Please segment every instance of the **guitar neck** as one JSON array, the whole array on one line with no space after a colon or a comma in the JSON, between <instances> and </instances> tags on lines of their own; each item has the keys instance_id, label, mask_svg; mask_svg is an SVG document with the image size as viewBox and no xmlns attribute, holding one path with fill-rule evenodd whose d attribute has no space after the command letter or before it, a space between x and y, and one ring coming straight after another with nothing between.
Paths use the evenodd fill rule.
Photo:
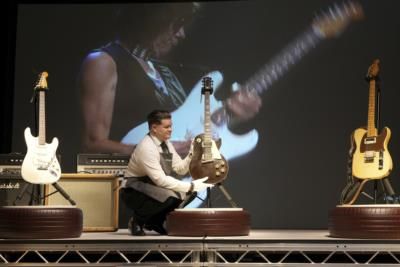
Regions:
<instances>
[{"instance_id":1,"label":"guitar neck","mask_svg":"<svg viewBox=\"0 0 400 267\"><path fill-rule=\"evenodd\" d=\"M246 81L242 86L242 90L255 91L260 94L269 89L272 84L280 78L293 66L297 63L313 48L323 39L313 27L310 27L291 43L286 47L268 63L263 66L260 70Z\"/></svg>"},{"instance_id":2,"label":"guitar neck","mask_svg":"<svg viewBox=\"0 0 400 267\"><path fill-rule=\"evenodd\" d=\"M375 136L377 136L377 131L375 123L375 114L376 106L375 108L376 100L376 80L372 78L369 82L370 86L369 87L369 95L368 114L367 134L368 137Z\"/></svg>"},{"instance_id":3,"label":"guitar neck","mask_svg":"<svg viewBox=\"0 0 400 267\"><path fill-rule=\"evenodd\" d=\"M211 149L212 145L212 137L211 122L210 101L210 92L206 91L204 94L205 101L204 110L204 133L203 150L203 154L205 159L207 160L211 160L212 158L212 153Z\"/></svg>"},{"instance_id":4,"label":"guitar neck","mask_svg":"<svg viewBox=\"0 0 400 267\"><path fill-rule=\"evenodd\" d=\"M301 34L268 63L264 65L261 69L246 81L242 86L240 90L245 91L255 92L260 95L272 86L271 85L285 74L293 66L298 62L313 48L323 39L323 35L319 34L318 30L311 26L306 31ZM228 122L231 119L224 105L223 107L216 111L213 115L213 122L217 125L221 125Z\"/></svg>"},{"instance_id":5,"label":"guitar neck","mask_svg":"<svg viewBox=\"0 0 400 267\"><path fill-rule=\"evenodd\" d=\"M46 130L45 113L45 91L43 90L39 90L39 127L38 140L40 145L44 145L46 142L46 135L45 128Z\"/></svg>"}]
</instances>

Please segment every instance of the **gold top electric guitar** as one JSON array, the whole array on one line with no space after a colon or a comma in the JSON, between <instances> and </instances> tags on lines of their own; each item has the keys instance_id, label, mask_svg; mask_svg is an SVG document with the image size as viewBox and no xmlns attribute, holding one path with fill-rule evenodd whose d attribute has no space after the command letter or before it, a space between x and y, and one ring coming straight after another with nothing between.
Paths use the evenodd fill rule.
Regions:
<instances>
[{"instance_id":1,"label":"gold top electric guitar","mask_svg":"<svg viewBox=\"0 0 400 267\"><path fill-rule=\"evenodd\" d=\"M369 93L368 116L368 120L367 129L361 128L356 129L353 134L353 142L355 143L356 149L353 155L352 168L352 175L360 179L380 179L388 176L393 167L392 159L387 148L387 145L391 136L391 132L388 127L384 127L382 131L378 134L378 130L375 123L376 84L377 85L379 69L379 61L377 58L368 69L367 79L369 82Z\"/></svg>"},{"instance_id":2,"label":"gold top electric guitar","mask_svg":"<svg viewBox=\"0 0 400 267\"><path fill-rule=\"evenodd\" d=\"M39 75L39 79L33 90L38 91L39 97L39 130L38 137L32 136L30 128L28 127L24 130L24 135L27 147L27 153L23 161L21 172L22 178L29 183L38 184L51 184L56 182L61 177L61 168L56 156L56 151L59 143L57 138L55 137L50 144L46 144L45 121L45 92L48 88L46 79L48 76L48 72L43 72Z\"/></svg>"},{"instance_id":3,"label":"gold top electric guitar","mask_svg":"<svg viewBox=\"0 0 400 267\"><path fill-rule=\"evenodd\" d=\"M204 95L204 133L196 136L194 140L193 156L189 166L189 172L193 179L196 179L208 176L207 183L211 183L215 184L220 182L226 178L229 169L227 160L219 153L219 148L221 145L221 141L220 137L216 142L212 138L210 100L210 96L213 92L212 81L212 77L204 77L202 81L203 85L201 93Z\"/></svg>"}]
</instances>

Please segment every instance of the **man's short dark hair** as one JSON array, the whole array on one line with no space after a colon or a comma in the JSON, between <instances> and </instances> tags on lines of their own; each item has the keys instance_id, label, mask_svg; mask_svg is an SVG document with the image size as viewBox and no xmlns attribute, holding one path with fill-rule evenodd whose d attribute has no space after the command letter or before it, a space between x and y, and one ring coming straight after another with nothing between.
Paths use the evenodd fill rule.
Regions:
<instances>
[{"instance_id":1,"label":"man's short dark hair","mask_svg":"<svg viewBox=\"0 0 400 267\"><path fill-rule=\"evenodd\" d=\"M152 112L148 114L147 119L149 129L151 129L151 126L155 124L161 124L161 121L164 119L171 119L171 114L169 111L163 110L153 110Z\"/></svg>"}]
</instances>

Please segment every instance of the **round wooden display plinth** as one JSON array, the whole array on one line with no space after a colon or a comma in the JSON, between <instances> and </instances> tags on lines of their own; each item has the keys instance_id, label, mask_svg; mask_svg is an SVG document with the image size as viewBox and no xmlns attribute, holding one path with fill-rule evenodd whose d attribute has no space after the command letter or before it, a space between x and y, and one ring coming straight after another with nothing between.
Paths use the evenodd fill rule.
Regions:
<instances>
[{"instance_id":1,"label":"round wooden display plinth","mask_svg":"<svg viewBox=\"0 0 400 267\"><path fill-rule=\"evenodd\" d=\"M329 213L329 232L331 237L350 238L373 239L400 239L400 205L396 204L385 205L338 205Z\"/></svg>"},{"instance_id":2,"label":"round wooden display plinth","mask_svg":"<svg viewBox=\"0 0 400 267\"><path fill-rule=\"evenodd\" d=\"M166 225L168 235L173 236L241 236L248 235L250 231L250 214L242 209L240 208L196 208L192 209L176 209L167 216Z\"/></svg>"},{"instance_id":3,"label":"round wooden display plinth","mask_svg":"<svg viewBox=\"0 0 400 267\"><path fill-rule=\"evenodd\" d=\"M0 238L11 239L43 239L66 238L71 238L80 237L83 229L83 215L82 210L73 206L4 206L0 208Z\"/></svg>"}]
</instances>

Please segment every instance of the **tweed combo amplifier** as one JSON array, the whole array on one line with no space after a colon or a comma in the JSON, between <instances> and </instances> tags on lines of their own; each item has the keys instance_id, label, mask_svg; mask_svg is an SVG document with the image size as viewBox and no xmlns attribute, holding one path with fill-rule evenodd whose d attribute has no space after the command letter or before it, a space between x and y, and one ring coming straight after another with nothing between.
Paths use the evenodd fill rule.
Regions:
<instances>
[{"instance_id":1,"label":"tweed combo amplifier","mask_svg":"<svg viewBox=\"0 0 400 267\"><path fill-rule=\"evenodd\" d=\"M118 177L114 176L114 175L102 174L63 173L57 184L62 187L75 202L77 207L81 209L83 213L83 232L89 232L117 231L118 227L119 193L119 184ZM53 194L56 188L47 184L45 188L46 197L45 201L45 205L70 205L65 197L60 194Z\"/></svg>"},{"instance_id":2,"label":"tweed combo amplifier","mask_svg":"<svg viewBox=\"0 0 400 267\"><path fill-rule=\"evenodd\" d=\"M129 155L119 154L78 154L77 159L77 173L100 174L109 174L117 176L123 176L127 168L130 157Z\"/></svg>"}]
</instances>

